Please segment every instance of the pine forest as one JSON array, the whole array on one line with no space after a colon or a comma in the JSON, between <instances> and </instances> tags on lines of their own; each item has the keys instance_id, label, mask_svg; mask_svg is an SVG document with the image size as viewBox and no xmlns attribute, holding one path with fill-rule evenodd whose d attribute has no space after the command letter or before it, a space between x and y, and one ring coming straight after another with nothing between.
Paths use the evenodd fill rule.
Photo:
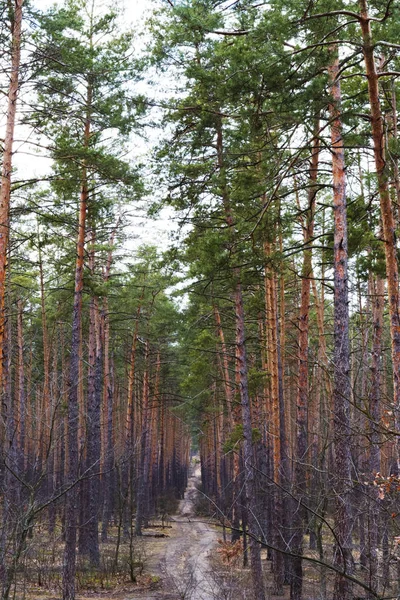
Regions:
<instances>
[{"instance_id":1,"label":"pine forest","mask_svg":"<svg viewBox=\"0 0 400 600\"><path fill-rule=\"evenodd\" d=\"M0 0L0 588L2 600L148 599L173 600L399 600L400 591L400 108L400 0L57 0Z\"/></svg>"}]
</instances>

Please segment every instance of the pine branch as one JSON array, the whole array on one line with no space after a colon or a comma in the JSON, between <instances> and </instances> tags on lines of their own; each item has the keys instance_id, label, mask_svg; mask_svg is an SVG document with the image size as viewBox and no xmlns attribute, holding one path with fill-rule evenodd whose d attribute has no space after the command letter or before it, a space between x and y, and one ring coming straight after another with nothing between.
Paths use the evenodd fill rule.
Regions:
<instances>
[{"instance_id":1,"label":"pine branch","mask_svg":"<svg viewBox=\"0 0 400 600\"><path fill-rule=\"evenodd\" d=\"M230 31L214 30L206 30L207 33L209 33L226 36L240 36L247 35L252 32L250 31L252 30L234 30Z\"/></svg>"}]
</instances>

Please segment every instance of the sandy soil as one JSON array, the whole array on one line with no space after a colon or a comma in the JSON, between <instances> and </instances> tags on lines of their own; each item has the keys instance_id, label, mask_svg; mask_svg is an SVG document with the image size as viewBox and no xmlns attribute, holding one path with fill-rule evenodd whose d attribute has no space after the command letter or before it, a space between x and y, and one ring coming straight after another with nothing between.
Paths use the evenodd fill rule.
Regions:
<instances>
[{"instance_id":1,"label":"sandy soil","mask_svg":"<svg viewBox=\"0 0 400 600\"><path fill-rule=\"evenodd\" d=\"M177 535L172 538L167 546L163 566L166 578L173 586L177 587L178 597L190 598L190 600L215 600L217 589L216 583L213 579L209 559L210 552L216 545L217 533L207 523L196 518L194 511L194 501L198 492L196 486L200 479L200 471L198 467L189 479L188 486L183 500L181 500L178 513L173 519L177 527Z\"/></svg>"},{"instance_id":2,"label":"sandy soil","mask_svg":"<svg viewBox=\"0 0 400 600\"><path fill-rule=\"evenodd\" d=\"M196 486L200 480L200 468L196 468L190 477L185 495L180 503L178 513L171 518L171 528L168 532L169 537L149 545L149 558L146 570L160 576L162 580L162 589L133 596L129 594L129 600L149 599L166 600L216 600L218 596L218 589L209 560L210 552L216 547L218 534L209 524L195 516L194 509L194 502L198 492Z\"/></svg>"}]
</instances>

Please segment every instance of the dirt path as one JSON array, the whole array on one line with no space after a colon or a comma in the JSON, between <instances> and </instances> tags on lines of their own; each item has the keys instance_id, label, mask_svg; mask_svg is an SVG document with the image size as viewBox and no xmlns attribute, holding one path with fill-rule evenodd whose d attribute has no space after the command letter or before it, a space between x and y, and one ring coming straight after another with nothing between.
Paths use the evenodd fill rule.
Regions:
<instances>
[{"instance_id":1,"label":"dirt path","mask_svg":"<svg viewBox=\"0 0 400 600\"><path fill-rule=\"evenodd\" d=\"M197 466L189 478L188 485L184 497L180 502L177 514L171 517L170 527L167 531L168 538L159 539L147 538L148 558L146 562L146 571L155 575L159 575L162 581L162 588L155 591L150 591L126 595L127 600L215 600L219 598L217 585L209 559L210 553L217 545L218 532L212 527L195 515L195 500L198 493L196 485L200 483L200 467Z\"/></svg>"},{"instance_id":2,"label":"dirt path","mask_svg":"<svg viewBox=\"0 0 400 600\"><path fill-rule=\"evenodd\" d=\"M200 468L198 467L190 477L184 499L180 502L178 514L172 518L177 527L174 535L167 544L163 567L166 580L177 591L177 597L193 600L214 600L218 597L216 580L215 582L209 560L209 554L216 545L217 533L205 522L199 520L194 513L194 503L197 493L196 485L200 482Z\"/></svg>"},{"instance_id":3,"label":"dirt path","mask_svg":"<svg viewBox=\"0 0 400 600\"><path fill-rule=\"evenodd\" d=\"M129 557L129 544L125 543L120 549L119 569L116 573L80 571L79 600L221 600L226 597L222 592L224 584L219 587L217 580L221 581L220 573L216 573L215 561L212 555L220 536L216 528L204 518L197 517L195 513L195 505L198 492L197 487L201 479L199 465L192 470L184 497L180 502L177 513L165 523L156 521L143 531L143 536L135 539L132 558ZM59 571L55 571L54 579L50 579L53 572L50 561L40 568L44 578L48 575L48 583L37 583L36 579L29 583L28 597L40 600L55 600L59 597L60 581L57 577ZM114 560L115 545L117 532L115 527L111 532L107 556ZM137 570L135 583L130 581L129 572L129 560L133 560ZM24 579L22 590L25 597L27 583ZM52 561L51 553L42 555L47 560ZM62 547L60 543L60 556L62 556ZM236 595L235 600L243 597Z\"/></svg>"}]
</instances>

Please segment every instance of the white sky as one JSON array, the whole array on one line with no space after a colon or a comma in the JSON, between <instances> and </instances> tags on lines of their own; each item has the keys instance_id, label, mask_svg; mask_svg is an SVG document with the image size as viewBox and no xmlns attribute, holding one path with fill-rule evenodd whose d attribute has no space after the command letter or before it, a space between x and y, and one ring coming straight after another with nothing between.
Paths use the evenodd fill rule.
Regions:
<instances>
[{"instance_id":1,"label":"white sky","mask_svg":"<svg viewBox=\"0 0 400 600\"><path fill-rule=\"evenodd\" d=\"M149 11L154 4L154 0L118 0L118 4L122 6L127 15L127 19L133 22L137 22L142 19L145 15L145 13ZM36 0L35 4L38 8L43 9L47 8L53 5L59 3L52 0Z\"/></svg>"},{"instance_id":2,"label":"white sky","mask_svg":"<svg viewBox=\"0 0 400 600\"><path fill-rule=\"evenodd\" d=\"M173 220L173 210L165 209L157 220L150 220L145 217L143 209L139 210L137 206L133 205L127 210L132 216L131 225L128 229L128 234L131 238L127 243L126 250L134 252L137 247L143 244L153 244L164 250L169 244L170 233L176 230ZM17 171L13 179L25 179L45 176L51 165L45 151L41 157L27 143L22 142L29 137L29 131L22 127L18 127L16 133L16 142L14 146L14 166ZM124 12L123 22L127 29L131 28L140 33L147 17L155 6L161 4L163 0L115 0L114 4L117 3ZM139 156L143 159L150 150L150 144L140 143L136 142L132 149L132 156ZM34 0L34 5L41 9L46 9L55 4L63 4L52 0ZM5 122L5 115L0 120L0 138L3 137L3 129ZM111 4L106 0L95 0L98 5L106 6ZM154 132L150 132L152 138L158 139Z\"/></svg>"},{"instance_id":3,"label":"white sky","mask_svg":"<svg viewBox=\"0 0 400 600\"><path fill-rule=\"evenodd\" d=\"M120 6L125 16L124 19L128 28L131 24L136 27L143 23L154 7L161 4L163 0L115 0L114 2L105 0L94 0L99 5L103 4L106 6L116 6L114 5ZM43 10L55 4L62 4L62 2L53 0L34 0L34 5Z\"/></svg>"}]
</instances>

